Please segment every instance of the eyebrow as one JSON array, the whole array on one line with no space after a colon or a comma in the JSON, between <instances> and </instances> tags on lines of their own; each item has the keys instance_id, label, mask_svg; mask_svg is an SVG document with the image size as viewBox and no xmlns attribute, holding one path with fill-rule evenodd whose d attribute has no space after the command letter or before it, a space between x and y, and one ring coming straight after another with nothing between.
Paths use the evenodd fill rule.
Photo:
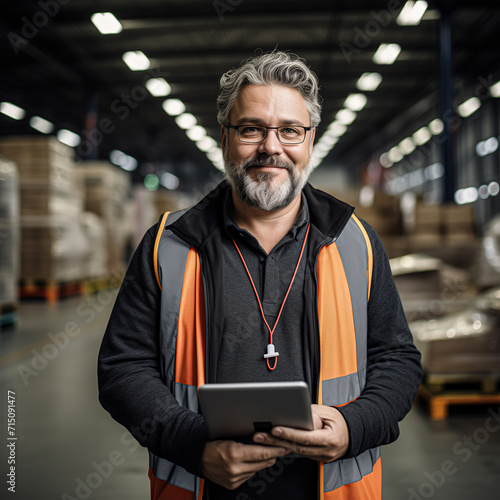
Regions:
<instances>
[{"instance_id":1,"label":"eyebrow","mask_svg":"<svg viewBox=\"0 0 500 500\"><path fill-rule=\"evenodd\" d=\"M237 120L235 125L239 125L243 124L252 123L262 125L265 123L262 119L251 117L243 117L238 120ZM298 120L293 120L287 119L289 120L284 120L280 121L280 125L279 126L291 125L295 125L304 126L302 122Z\"/></svg>"}]
</instances>

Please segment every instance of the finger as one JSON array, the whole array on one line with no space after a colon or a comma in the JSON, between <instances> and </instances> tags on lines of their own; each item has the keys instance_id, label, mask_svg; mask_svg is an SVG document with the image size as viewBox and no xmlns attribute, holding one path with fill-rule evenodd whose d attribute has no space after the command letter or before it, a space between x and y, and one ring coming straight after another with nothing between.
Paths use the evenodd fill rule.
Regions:
<instances>
[{"instance_id":1,"label":"finger","mask_svg":"<svg viewBox=\"0 0 500 500\"><path fill-rule=\"evenodd\" d=\"M325 442L330 436L330 431L327 429L319 429L311 431L307 431L286 427L276 427L271 430L272 436L280 440L290 441L296 443L306 446L323 446ZM267 441L265 444L269 444Z\"/></svg>"},{"instance_id":2,"label":"finger","mask_svg":"<svg viewBox=\"0 0 500 500\"><path fill-rule=\"evenodd\" d=\"M288 449L289 453L292 452L299 455L305 456L312 459L325 462L330 462L338 456L340 456L335 449L327 448L324 444L312 446L306 446L300 443L291 441L282 440L269 435L264 438L270 445L283 447Z\"/></svg>"},{"instance_id":3,"label":"finger","mask_svg":"<svg viewBox=\"0 0 500 500\"><path fill-rule=\"evenodd\" d=\"M267 462L271 460L274 460L278 457L286 455L289 451L287 449L281 446L273 446L251 445L245 445L245 456L243 460L245 462L251 463L256 462L256 463Z\"/></svg>"}]
</instances>

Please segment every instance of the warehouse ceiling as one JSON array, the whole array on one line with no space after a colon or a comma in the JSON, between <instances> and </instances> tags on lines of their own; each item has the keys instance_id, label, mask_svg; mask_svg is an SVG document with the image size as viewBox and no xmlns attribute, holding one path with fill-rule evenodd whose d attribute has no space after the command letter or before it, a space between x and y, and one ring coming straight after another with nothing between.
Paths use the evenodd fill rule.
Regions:
<instances>
[{"instance_id":1,"label":"warehouse ceiling","mask_svg":"<svg viewBox=\"0 0 500 500\"><path fill-rule=\"evenodd\" d=\"M216 99L220 75L256 53L274 49L289 50L302 56L319 76L323 101L323 115L318 137L334 119L349 94L357 92L356 82L363 73L379 72L383 80L375 91L365 93L368 102L323 162L327 166L346 161L355 169L402 139L405 129L416 130L440 114L440 93L439 23L444 1L431 1L423 19L417 26L401 26L395 20L406 1L390 0L317 0L313 1L275 0L143 0L135 2L118 0L43 0L35 1L1 0L1 58L0 101L13 103L26 111L25 117L17 121L0 113L0 135L38 134L30 125L30 116L39 116L53 123L56 129L68 129L80 135L84 144L76 149L80 157L91 159L108 159L111 150L119 150L137 159L140 164L134 174L136 181L157 170L168 171L180 177L185 186L206 182L217 171L207 157L164 110L161 103L168 97L154 97L144 88L145 81L152 77L163 77L171 86L170 98L179 98L212 138L220 143L220 129L216 120ZM459 103L500 78L500 9L498 0L452 1L452 38L455 104ZM90 20L96 12L112 12L124 27L119 34L102 35ZM398 43L402 51L393 65L378 65L371 60L380 43ZM121 58L126 51L142 51L150 60L149 70L131 71Z\"/></svg>"}]
</instances>

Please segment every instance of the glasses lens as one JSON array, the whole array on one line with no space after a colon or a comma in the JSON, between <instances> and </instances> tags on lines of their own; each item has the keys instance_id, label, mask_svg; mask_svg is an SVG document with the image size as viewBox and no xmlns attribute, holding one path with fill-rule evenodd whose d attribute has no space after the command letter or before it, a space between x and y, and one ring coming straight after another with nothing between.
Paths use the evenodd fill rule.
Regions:
<instances>
[{"instance_id":1,"label":"glasses lens","mask_svg":"<svg viewBox=\"0 0 500 500\"><path fill-rule=\"evenodd\" d=\"M266 133L266 127L250 126L241 126L238 130L239 136L242 141L247 142L253 142L257 143L263 141L265 137Z\"/></svg>"},{"instance_id":2,"label":"glasses lens","mask_svg":"<svg viewBox=\"0 0 500 500\"><path fill-rule=\"evenodd\" d=\"M279 137L281 141L286 144L295 144L303 142L305 136L305 132L304 128L298 127L282 127L278 129Z\"/></svg>"}]
</instances>

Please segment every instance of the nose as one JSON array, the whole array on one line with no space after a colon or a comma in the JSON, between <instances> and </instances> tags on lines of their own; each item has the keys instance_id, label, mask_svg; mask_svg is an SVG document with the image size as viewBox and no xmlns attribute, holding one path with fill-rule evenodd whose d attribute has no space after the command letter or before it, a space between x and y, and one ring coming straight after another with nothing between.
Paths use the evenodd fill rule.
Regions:
<instances>
[{"instance_id":1,"label":"nose","mask_svg":"<svg viewBox=\"0 0 500 500\"><path fill-rule=\"evenodd\" d=\"M268 131L266 138L259 145L259 153L265 153L269 155L278 155L283 152L283 148L281 143L279 142L276 129L272 129Z\"/></svg>"}]
</instances>

